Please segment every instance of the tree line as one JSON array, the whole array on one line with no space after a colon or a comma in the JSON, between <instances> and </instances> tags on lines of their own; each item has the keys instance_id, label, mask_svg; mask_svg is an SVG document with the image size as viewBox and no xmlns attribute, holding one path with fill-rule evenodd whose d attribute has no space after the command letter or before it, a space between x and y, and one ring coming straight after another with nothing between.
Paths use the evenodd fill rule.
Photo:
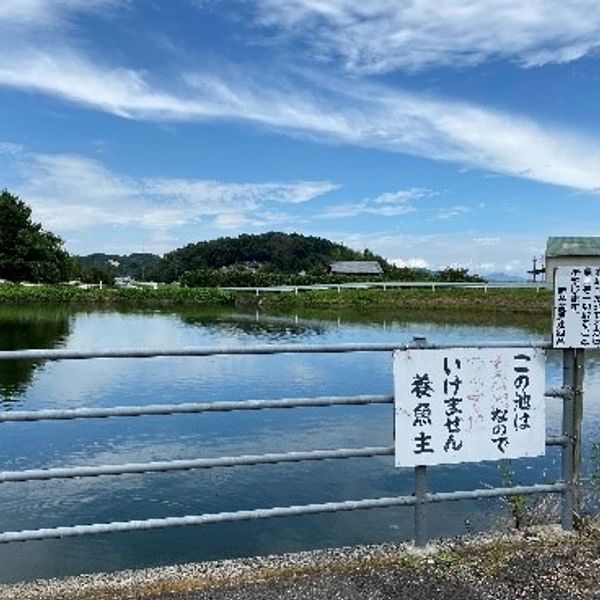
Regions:
<instances>
[{"instance_id":1,"label":"tree line","mask_svg":"<svg viewBox=\"0 0 600 600\"><path fill-rule=\"evenodd\" d=\"M483 281L480 277L468 273L467 269L450 268L437 272L421 269L399 268L367 249L361 252L323 238L292 233L271 232L262 234L243 234L237 237L223 237L213 240L193 243L167 253L162 257L149 253L135 253L128 255L96 253L86 256L72 256L65 250L63 240L33 221L30 207L22 200L5 189L0 194L0 280L54 283L75 279L87 282L114 283L116 277L127 277L140 281L177 282L190 287L298 285L316 283L340 283L359 280L414 280ZM382 275L334 275L329 273L329 266L333 261L377 261L383 270Z\"/></svg>"}]
</instances>

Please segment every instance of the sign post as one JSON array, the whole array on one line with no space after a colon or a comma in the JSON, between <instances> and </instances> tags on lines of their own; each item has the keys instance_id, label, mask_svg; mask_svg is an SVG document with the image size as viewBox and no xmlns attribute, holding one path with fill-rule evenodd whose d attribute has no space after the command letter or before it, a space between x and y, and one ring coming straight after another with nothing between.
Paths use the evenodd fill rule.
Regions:
<instances>
[{"instance_id":1,"label":"sign post","mask_svg":"<svg viewBox=\"0 0 600 600\"><path fill-rule=\"evenodd\" d=\"M427 539L427 466L433 465L542 455L545 451L545 369L543 351L531 348L467 348L427 349L425 338L414 338L415 348L395 351L394 356L395 410L395 466L400 467L413 467L415 474L415 538L417 547L425 547Z\"/></svg>"},{"instance_id":2,"label":"sign post","mask_svg":"<svg viewBox=\"0 0 600 600\"><path fill-rule=\"evenodd\" d=\"M554 275L553 347L563 349L563 388L569 392L563 403L563 434L567 439L562 454L562 476L567 486L563 496L563 508L561 521L564 529L573 529L573 516L579 513L579 500L578 485L581 467L581 437L583 405L584 352L586 348L600 348L600 268L586 265L556 267Z\"/></svg>"}]
</instances>

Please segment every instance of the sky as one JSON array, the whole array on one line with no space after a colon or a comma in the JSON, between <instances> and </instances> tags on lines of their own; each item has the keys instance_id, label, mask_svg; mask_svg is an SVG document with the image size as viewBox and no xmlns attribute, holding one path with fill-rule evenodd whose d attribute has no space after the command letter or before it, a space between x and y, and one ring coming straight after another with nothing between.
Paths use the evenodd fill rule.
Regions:
<instances>
[{"instance_id":1,"label":"sky","mask_svg":"<svg viewBox=\"0 0 600 600\"><path fill-rule=\"evenodd\" d=\"M68 250L76 254L150 252L161 254L190 243L243 233L280 231L322 236L360 250L367 248L399 265L436 269L461 266L481 274L500 272L524 276L534 256L542 256L548 236L600 234L600 2L594 0L207 0L0 0L0 186L18 195L32 207L34 219L62 237Z\"/></svg>"}]
</instances>

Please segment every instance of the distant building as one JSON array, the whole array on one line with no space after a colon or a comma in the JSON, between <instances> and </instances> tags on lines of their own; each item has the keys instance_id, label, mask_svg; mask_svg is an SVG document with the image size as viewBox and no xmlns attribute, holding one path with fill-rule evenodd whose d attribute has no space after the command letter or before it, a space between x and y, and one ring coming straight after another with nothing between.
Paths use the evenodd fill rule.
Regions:
<instances>
[{"instance_id":1,"label":"distant building","mask_svg":"<svg viewBox=\"0 0 600 600\"><path fill-rule=\"evenodd\" d=\"M114 282L115 287L128 288L130 288L135 287L135 283L137 283L129 276L125 276L121 277L115 277Z\"/></svg>"},{"instance_id":2,"label":"distant building","mask_svg":"<svg viewBox=\"0 0 600 600\"><path fill-rule=\"evenodd\" d=\"M338 261L330 264L330 273L333 274L356 275L379 275L383 273L383 270L380 264L376 261Z\"/></svg>"},{"instance_id":3,"label":"distant building","mask_svg":"<svg viewBox=\"0 0 600 600\"><path fill-rule=\"evenodd\" d=\"M547 286L553 287L554 283L554 269L559 266L565 266L580 265L600 267L600 237L549 237L547 243L545 265Z\"/></svg>"}]
</instances>

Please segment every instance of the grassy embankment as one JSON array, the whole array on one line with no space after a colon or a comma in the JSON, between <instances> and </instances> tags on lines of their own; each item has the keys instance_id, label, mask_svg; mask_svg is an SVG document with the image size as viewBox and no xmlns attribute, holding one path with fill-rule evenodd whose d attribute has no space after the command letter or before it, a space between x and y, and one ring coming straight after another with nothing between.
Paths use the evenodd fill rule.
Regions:
<instances>
[{"instance_id":1,"label":"grassy embankment","mask_svg":"<svg viewBox=\"0 0 600 600\"><path fill-rule=\"evenodd\" d=\"M436 288L434 292L429 288L403 288L384 291L380 289L366 289L360 290L352 289L312 291L302 292L297 295L292 292L265 295L261 300L261 305L267 307L284 307L330 309L350 307L367 311L375 309L395 309L437 311L466 311L516 313L537 313L549 314L552 303L552 292L541 288L538 293L535 289L493 289L486 292L482 289L466 289Z\"/></svg>"},{"instance_id":2,"label":"grassy embankment","mask_svg":"<svg viewBox=\"0 0 600 600\"><path fill-rule=\"evenodd\" d=\"M427 288L408 288L388 290L374 289L353 289L304 291L298 294L290 292L264 294L257 296L252 292L232 292L211 288L188 288L176 286L162 286L157 289L145 288L126 288L82 289L69 286L25 286L9 284L0 284L0 304L35 304L40 303L111 306L159 306L182 305L259 306L263 308L317 309L321 310L350 309L363 311L380 310L401 310L458 313L465 311L488 313L513 313L550 314L552 295L550 291L543 289L496 289L492 290L439 288L434 291Z\"/></svg>"},{"instance_id":3,"label":"grassy embankment","mask_svg":"<svg viewBox=\"0 0 600 600\"><path fill-rule=\"evenodd\" d=\"M148 288L114 288L106 287L102 289L97 288L85 289L64 285L25 286L10 284L0 284L0 304L16 304L20 305L51 304L114 306L159 306L182 305L234 305L235 297L234 293L208 288L184 288L177 286L162 286L156 289Z\"/></svg>"}]
</instances>

